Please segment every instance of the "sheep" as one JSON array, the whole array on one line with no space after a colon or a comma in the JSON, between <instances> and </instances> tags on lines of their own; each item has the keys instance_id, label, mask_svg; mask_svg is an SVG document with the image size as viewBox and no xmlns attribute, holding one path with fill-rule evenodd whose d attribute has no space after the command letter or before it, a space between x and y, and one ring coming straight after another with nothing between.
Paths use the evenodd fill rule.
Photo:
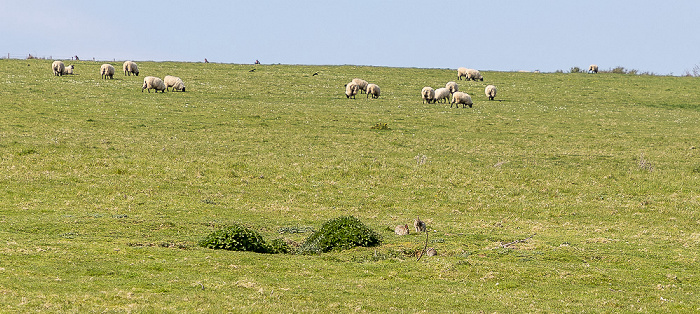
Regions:
<instances>
[{"instance_id":1,"label":"sheep","mask_svg":"<svg viewBox=\"0 0 700 314\"><path fill-rule=\"evenodd\" d=\"M489 100L494 100L495 97L497 92L496 86L492 85L488 85L485 89L485 93Z\"/></svg>"},{"instance_id":2,"label":"sheep","mask_svg":"<svg viewBox=\"0 0 700 314\"><path fill-rule=\"evenodd\" d=\"M374 84L368 84L367 87L367 97L368 99L371 94L372 98L379 98L380 96L380 89L378 85Z\"/></svg>"},{"instance_id":3,"label":"sheep","mask_svg":"<svg viewBox=\"0 0 700 314\"><path fill-rule=\"evenodd\" d=\"M359 87L354 81L345 85L345 93L347 98L351 98L355 99L355 95L357 94Z\"/></svg>"},{"instance_id":4,"label":"sheep","mask_svg":"<svg viewBox=\"0 0 700 314\"><path fill-rule=\"evenodd\" d=\"M63 74L68 75L72 75L74 74L73 70L74 72L74 65L67 65L69 66L65 67L65 70Z\"/></svg>"},{"instance_id":5,"label":"sheep","mask_svg":"<svg viewBox=\"0 0 700 314\"><path fill-rule=\"evenodd\" d=\"M103 64L100 69L101 76L104 80L105 79L108 77L113 80L113 76L115 72L115 68L110 64Z\"/></svg>"},{"instance_id":6,"label":"sheep","mask_svg":"<svg viewBox=\"0 0 700 314\"><path fill-rule=\"evenodd\" d=\"M446 103L449 97L450 93L448 88L439 88L435 90L435 94L434 101L436 103L440 101L440 100L444 100Z\"/></svg>"},{"instance_id":7,"label":"sheep","mask_svg":"<svg viewBox=\"0 0 700 314\"><path fill-rule=\"evenodd\" d=\"M367 91L368 82L362 79L358 78L355 78L351 81L357 85L360 91L366 93Z\"/></svg>"},{"instance_id":8,"label":"sheep","mask_svg":"<svg viewBox=\"0 0 700 314\"><path fill-rule=\"evenodd\" d=\"M466 80L471 80L475 81L480 80L478 81L483 81L483 77L478 70L472 69L467 69L466 72Z\"/></svg>"},{"instance_id":9,"label":"sheep","mask_svg":"<svg viewBox=\"0 0 700 314\"><path fill-rule=\"evenodd\" d=\"M139 75L139 71L138 67L136 63L132 61L125 61L123 64L123 69L125 77L127 75L135 74L137 76Z\"/></svg>"},{"instance_id":10,"label":"sheep","mask_svg":"<svg viewBox=\"0 0 700 314\"><path fill-rule=\"evenodd\" d=\"M597 75L598 71L598 66L594 64L593 64L589 66L589 68L588 72L590 73L593 72L591 73L596 73Z\"/></svg>"},{"instance_id":11,"label":"sheep","mask_svg":"<svg viewBox=\"0 0 700 314\"><path fill-rule=\"evenodd\" d=\"M424 104L427 100L428 105L429 104L435 100L435 90L432 88L427 86L422 89L421 93L423 101Z\"/></svg>"},{"instance_id":12,"label":"sheep","mask_svg":"<svg viewBox=\"0 0 700 314\"><path fill-rule=\"evenodd\" d=\"M56 76L61 76L64 74L65 70L65 66L63 62L61 61L54 61L52 64L52 69L55 77Z\"/></svg>"},{"instance_id":13,"label":"sheep","mask_svg":"<svg viewBox=\"0 0 700 314\"><path fill-rule=\"evenodd\" d=\"M182 80L178 77L171 76L167 75L169 76L165 76L163 80L166 86L166 90L171 86L173 91L177 90L180 91L185 92L185 86Z\"/></svg>"},{"instance_id":14,"label":"sheep","mask_svg":"<svg viewBox=\"0 0 700 314\"><path fill-rule=\"evenodd\" d=\"M473 104L471 97L467 94L462 92L457 92L453 94L453 96L450 108L452 108L453 103L457 109L459 104L462 104L464 109L465 108L467 104L471 109Z\"/></svg>"},{"instance_id":15,"label":"sheep","mask_svg":"<svg viewBox=\"0 0 700 314\"><path fill-rule=\"evenodd\" d=\"M462 77L465 77L466 80L467 75L467 71L468 69L464 67L461 67L457 69L458 75L458 80L461 80Z\"/></svg>"},{"instance_id":16,"label":"sheep","mask_svg":"<svg viewBox=\"0 0 700 314\"><path fill-rule=\"evenodd\" d=\"M164 93L166 89L166 86L164 82L159 78L151 76L148 76L144 78L144 82L142 88L142 93L144 89L148 89L149 94L150 93L150 89L154 89L156 93L160 90L160 91Z\"/></svg>"},{"instance_id":17,"label":"sheep","mask_svg":"<svg viewBox=\"0 0 700 314\"><path fill-rule=\"evenodd\" d=\"M458 85L456 84L457 83L452 81L447 83L445 87L449 89L450 93L452 94L458 91Z\"/></svg>"}]
</instances>

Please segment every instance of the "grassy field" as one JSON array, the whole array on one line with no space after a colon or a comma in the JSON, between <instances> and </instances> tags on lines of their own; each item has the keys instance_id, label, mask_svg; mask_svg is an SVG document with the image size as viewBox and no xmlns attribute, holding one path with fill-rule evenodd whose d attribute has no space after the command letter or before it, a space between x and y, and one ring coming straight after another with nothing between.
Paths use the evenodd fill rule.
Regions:
<instances>
[{"instance_id":1,"label":"grassy field","mask_svg":"<svg viewBox=\"0 0 700 314\"><path fill-rule=\"evenodd\" d=\"M449 108L449 104L423 104L419 96L422 86L440 87L457 77L455 70L348 66L242 65L138 61L142 76L123 76L119 62L114 80L100 80L99 62L75 61L75 76L53 77L49 60L0 60L0 185L0 312L468 312L691 312L700 311L700 213L700 82L698 78L596 74L483 72L484 82L459 82L461 90L473 95L474 108ZM314 255L291 255L220 251L201 248L196 243L215 229L237 221L272 239L281 237L300 243L326 220L352 214L384 237L382 246ZM415 252L423 247L425 234L394 235L393 228L419 217L428 223L429 243L439 254L416 261ZM188 92L145 93L140 90L145 75L182 77ZM380 99L345 99L343 85L357 76L381 86ZM488 84L499 86L496 101L488 101L482 90ZM371 130L376 123L387 123L389 130Z\"/></svg>"}]
</instances>

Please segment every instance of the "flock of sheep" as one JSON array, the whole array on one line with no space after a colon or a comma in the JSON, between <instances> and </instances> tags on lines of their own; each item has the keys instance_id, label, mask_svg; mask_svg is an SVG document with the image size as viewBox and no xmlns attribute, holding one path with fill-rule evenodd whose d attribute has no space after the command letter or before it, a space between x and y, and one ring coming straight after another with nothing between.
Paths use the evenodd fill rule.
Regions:
<instances>
[{"instance_id":1,"label":"flock of sheep","mask_svg":"<svg viewBox=\"0 0 700 314\"><path fill-rule=\"evenodd\" d=\"M449 81L444 88L433 89L432 87L427 86L422 89L421 93L423 101L429 103L447 102L452 95L451 106L455 105L457 108L461 104L464 109L467 106L472 107L473 103L471 96L463 92L459 92L457 82ZM380 88L376 84L372 84L360 78L355 78L349 83L345 85L345 92L346 98L354 98L358 92L367 94L368 99L370 95L374 98L379 98L380 94ZM458 81L465 77L465 80L483 81L483 77L478 70L461 67L458 70ZM494 100L496 95L497 90L494 85L488 85L485 89L485 93L489 100Z\"/></svg>"},{"instance_id":2,"label":"flock of sheep","mask_svg":"<svg viewBox=\"0 0 700 314\"><path fill-rule=\"evenodd\" d=\"M423 102L432 103L437 103L441 101L447 102L450 95L452 96L450 109L454 104L457 108L461 104L463 109L467 106L472 107L473 103L471 96L469 94L459 91L459 87L455 81L449 81L443 88L434 89L428 86L424 87L421 91ZM478 70L461 67L457 70L458 81L464 76L465 80L483 81L483 77ZM488 85L485 89L485 93L489 100L494 100L496 95L497 90L494 85Z\"/></svg>"},{"instance_id":3,"label":"flock of sheep","mask_svg":"<svg viewBox=\"0 0 700 314\"><path fill-rule=\"evenodd\" d=\"M363 79L355 78L349 83L345 85L346 91L345 93L347 98L354 98L358 91L363 92L367 94L367 99L371 95L373 99L380 98L380 90L379 86L375 84L369 83Z\"/></svg>"},{"instance_id":4,"label":"flock of sheep","mask_svg":"<svg viewBox=\"0 0 700 314\"><path fill-rule=\"evenodd\" d=\"M178 77L168 75L163 79L152 76L148 76L144 78L142 90L148 90L149 94L151 89L154 89L156 93L160 91L164 93L168 88L172 88L173 91L185 91L185 86L182 80ZM70 65L66 67L62 61L54 61L52 64L52 69L55 76L69 75L73 75L74 66ZM125 76L133 74L137 76L139 75L138 65L132 61L125 61L123 64L123 70ZM103 64L100 68L100 74L102 79L113 79L115 72L115 68L110 64Z\"/></svg>"}]
</instances>

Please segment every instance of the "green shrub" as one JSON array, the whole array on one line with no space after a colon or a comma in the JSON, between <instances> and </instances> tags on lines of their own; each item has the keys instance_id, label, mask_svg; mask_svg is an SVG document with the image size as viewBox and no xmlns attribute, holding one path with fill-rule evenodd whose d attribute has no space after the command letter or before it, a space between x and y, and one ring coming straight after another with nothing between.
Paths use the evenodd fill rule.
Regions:
<instances>
[{"instance_id":1,"label":"green shrub","mask_svg":"<svg viewBox=\"0 0 700 314\"><path fill-rule=\"evenodd\" d=\"M578 67L573 67L570 69L570 73L580 73L582 72L580 68Z\"/></svg>"},{"instance_id":2,"label":"green shrub","mask_svg":"<svg viewBox=\"0 0 700 314\"><path fill-rule=\"evenodd\" d=\"M249 251L261 253L275 253L275 251L267 244L262 236L255 231L239 225L237 223L230 226L216 231L210 234L198 243L199 245L206 248L230 250L235 251Z\"/></svg>"},{"instance_id":3,"label":"green shrub","mask_svg":"<svg viewBox=\"0 0 700 314\"><path fill-rule=\"evenodd\" d=\"M292 248L290 246L284 239L280 238L271 241L269 244L270 253L281 254L288 254L293 252Z\"/></svg>"},{"instance_id":4,"label":"green shrub","mask_svg":"<svg viewBox=\"0 0 700 314\"><path fill-rule=\"evenodd\" d=\"M380 245L381 241L380 236L375 232L367 227L358 219L352 216L340 217L330 220L323 224L321 228L308 237L299 249L299 253L316 253L327 252L335 249L340 250L349 249L358 246L368 247Z\"/></svg>"}]
</instances>

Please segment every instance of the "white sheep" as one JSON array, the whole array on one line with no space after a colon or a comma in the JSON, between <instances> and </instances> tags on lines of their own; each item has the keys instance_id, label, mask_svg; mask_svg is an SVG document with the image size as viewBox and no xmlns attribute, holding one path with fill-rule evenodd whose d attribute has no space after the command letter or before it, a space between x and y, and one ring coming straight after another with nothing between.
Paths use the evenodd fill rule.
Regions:
<instances>
[{"instance_id":1,"label":"white sheep","mask_svg":"<svg viewBox=\"0 0 700 314\"><path fill-rule=\"evenodd\" d=\"M166 90L171 86L173 91L177 90L180 91L185 92L185 86L182 80L178 77L176 77L168 75L169 76L165 76L163 80L166 86Z\"/></svg>"},{"instance_id":2,"label":"white sheep","mask_svg":"<svg viewBox=\"0 0 700 314\"><path fill-rule=\"evenodd\" d=\"M435 90L432 88L427 86L422 89L421 93L423 101L423 103L427 102L429 104L432 102L434 102L435 96Z\"/></svg>"},{"instance_id":3,"label":"white sheep","mask_svg":"<svg viewBox=\"0 0 700 314\"><path fill-rule=\"evenodd\" d=\"M458 104L462 104L464 109L465 108L467 104L471 109L473 104L471 97L467 94L462 92L457 92L453 94L453 96L450 107L451 109L453 104L458 108Z\"/></svg>"},{"instance_id":4,"label":"white sheep","mask_svg":"<svg viewBox=\"0 0 700 314\"><path fill-rule=\"evenodd\" d=\"M110 64L103 64L100 69L101 77L105 80L108 76L111 80L112 79L115 72L115 68Z\"/></svg>"},{"instance_id":5,"label":"white sheep","mask_svg":"<svg viewBox=\"0 0 700 314\"><path fill-rule=\"evenodd\" d=\"M444 100L445 103L449 98L450 93L448 88L439 88L435 90L435 94L434 101L436 103L442 100Z\"/></svg>"},{"instance_id":6,"label":"white sheep","mask_svg":"<svg viewBox=\"0 0 700 314\"><path fill-rule=\"evenodd\" d=\"M598 73L598 66L594 64L593 64L589 66L589 68L588 72L591 73L591 72L594 73Z\"/></svg>"},{"instance_id":7,"label":"white sheep","mask_svg":"<svg viewBox=\"0 0 700 314\"><path fill-rule=\"evenodd\" d=\"M150 89L154 89L156 93L160 90L164 93L166 89L166 86L164 82L159 78L151 76L148 76L144 78L144 82L142 87L142 91L146 88L150 94Z\"/></svg>"},{"instance_id":8,"label":"white sheep","mask_svg":"<svg viewBox=\"0 0 700 314\"><path fill-rule=\"evenodd\" d=\"M381 92L379 86L375 84L371 84L371 83L367 85L367 97L368 99L371 94L372 98L379 98Z\"/></svg>"},{"instance_id":9,"label":"white sheep","mask_svg":"<svg viewBox=\"0 0 700 314\"><path fill-rule=\"evenodd\" d=\"M468 69L464 67L461 67L457 69L458 75L458 80L461 80L462 77L465 77L466 80L467 75L467 71Z\"/></svg>"},{"instance_id":10,"label":"white sheep","mask_svg":"<svg viewBox=\"0 0 700 314\"><path fill-rule=\"evenodd\" d=\"M123 64L123 69L125 77L127 75L135 74L137 76L139 75L139 71L138 67L136 63L132 61L125 61Z\"/></svg>"},{"instance_id":11,"label":"white sheep","mask_svg":"<svg viewBox=\"0 0 700 314\"><path fill-rule=\"evenodd\" d=\"M495 97L497 92L496 86L492 85L488 85L485 89L485 93L489 100L494 100Z\"/></svg>"},{"instance_id":12,"label":"white sheep","mask_svg":"<svg viewBox=\"0 0 700 314\"><path fill-rule=\"evenodd\" d=\"M483 77L479 71L474 69L467 69L466 71L467 75L466 76L466 80L483 81Z\"/></svg>"},{"instance_id":13,"label":"white sheep","mask_svg":"<svg viewBox=\"0 0 700 314\"><path fill-rule=\"evenodd\" d=\"M351 98L355 99L355 95L356 95L359 89L359 87L354 81L345 85L345 90L346 98Z\"/></svg>"},{"instance_id":14,"label":"white sheep","mask_svg":"<svg viewBox=\"0 0 700 314\"><path fill-rule=\"evenodd\" d=\"M351 81L354 83L358 86L359 90L365 93L367 92L367 87L369 83L366 81L362 79L358 78L355 78Z\"/></svg>"},{"instance_id":15,"label":"white sheep","mask_svg":"<svg viewBox=\"0 0 700 314\"><path fill-rule=\"evenodd\" d=\"M54 61L52 64L52 69L55 76L61 76L64 74L65 70L65 66L63 62L61 61Z\"/></svg>"},{"instance_id":16,"label":"white sheep","mask_svg":"<svg viewBox=\"0 0 700 314\"><path fill-rule=\"evenodd\" d=\"M72 75L74 74L73 70L74 72L74 65L69 65L65 67L65 70L63 74L66 75Z\"/></svg>"},{"instance_id":17,"label":"white sheep","mask_svg":"<svg viewBox=\"0 0 700 314\"><path fill-rule=\"evenodd\" d=\"M458 84L457 86L456 82L451 81L445 84L447 85L445 86L450 92L452 94L458 91Z\"/></svg>"}]
</instances>

